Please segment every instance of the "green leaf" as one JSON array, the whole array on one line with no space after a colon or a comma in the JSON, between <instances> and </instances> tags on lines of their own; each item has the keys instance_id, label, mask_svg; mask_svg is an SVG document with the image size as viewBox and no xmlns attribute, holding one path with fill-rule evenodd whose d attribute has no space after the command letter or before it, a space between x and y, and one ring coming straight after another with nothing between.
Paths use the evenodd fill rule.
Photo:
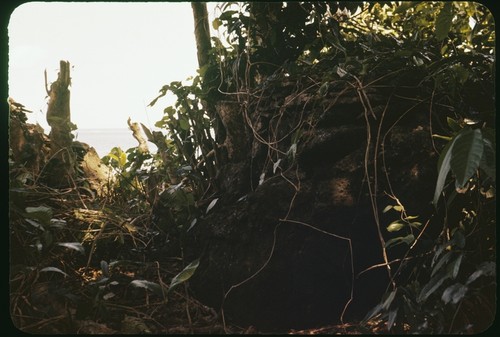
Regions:
<instances>
[{"instance_id":1,"label":"green leaf","mask_svg":"<svg viewBox=\"0 0 500 337\"><path fill-rule=\"evenodd\" d=\"M397 237L387 241L385 244L385 248L390 248L388 247L393 246L403 243L410 245L414 242L415 238L413 234L410 234L404 237Z\"/></svg>"},{"instance_id":2,"label":"green leaf","mask_svg":"<svg viewBox=\"0 0 500 337\"><path fill-rule=\"evenodd\" d=\"M139 288L143 288L149 290L155 294L156 295L163 298L164 296L164 289L157 283L145 280L134 280L130 282L130 285Z\"/></svg>"},{"instance_id":3,"label":"green leaf","mask_svg":"<svg viewBox=\"0 0 500 337\"><path fill-rule=\"evenodd\" d=\"M81 253L81 254L85 254L85 251L83 246L78 242L64 242L62 243L57 243L58 246L60 246L75 250Z\"/></svg>"},{"instance_id":4,"label":"green leaf","mask_svg":"<svg viewBox=\"0 0 500 337\"><path fill-rule=\"evenodd\" d=\"M52 217L52 209L48 207L44 206L40 206L36 207L26 207L25 211L26 211L27 215L26 216L31 219L36 220L37 220L43 224L50 224L50 220Z\"/></svg>"},{"instance_id":5,"label":"green leaf","mask_svg":"<svg viewBox=\"0 0 500 337\"><path fill-rule=\"evenodd\" d=\"M212 25L212 26L214 30L218 30L218 28L222 25L222 21L218 18L217 18L213 20Z\"/></svg>"},{"instance_id":6,"label":"green leaf","mask_svg":"<svg viewBox=\"0 0 500 337\"><path fill-rule=\"evenodd\" d=\"M484 150L483 155L480 162L480 167L486 174L488 176L494 181L496 181L496 156L495 135L488 129L484 129L482 130Z\"/></svg>"},{"instance_id":7,"label":"green leaf","mask_svg":"<svg viewBox=\"0 0 500 337\"><path fill-rule=\"evenodd\" d=\"M433 204L436 206L442 191L448 174L451 168L450 163L452 155L452 149L457 138L460 134L456 136L449 142L447 144L442 151L438 160L438 177L437 181L434 195Z\"/></svg>"},{"instance_id":8,"label":"green leaf","mask_svg":"<svg viewBox=\"0 0 500 337\"><path fill-rule=\"evenodd\" d=\"M483 155L484 145L482 134L480 129L465 129L458 134L458 135L451 151L452 155L451 156L450 163L451 169L455 176L456 180L456 186L461 188L466 185L467 181L472 177L478 168Z\"/></svg>"},{"instance_id":9,"label":"green leaf","mask_svg":"<svg viewBox=\"0 0 500 337\"><path fill-rule=\"evenodd\" d=\"M196 259L187 266L178 274L172 279L168 292L171 292L175 287L184 282L185 282L191 278L198 267L199 265L199 259Z\"/></svg>"},{"instance_id":10,"label":"green leaf","mask_svg":"<svg viewBox=\"0 0 500 337\"><path fill-rule=\"evenodd\" d=\"M387 205L389 206L386 206L382 212L385 213L394 207L391 205Z\"/></svg>"},{"instance_id":11,"label":"green leaf","mask_svg":"<svg viewBox=\"0 0 500 337\"><path fill-rule=\"evenodd\" d=\"M438 15L436 19L435 25L435 29L436 39L440 41L444 40L448 35L452 24L453 14L453 8L451 2L446 2Z\"/></svg>"},{"instance_id":12,"label":"green leaf","mask_svg":"<svg viewBox=\"0 0 500 337\"><path fill-rule=\"evenodd\" d=\"M190 126L188 120L185 118L181 117L179 120L179 125L181 129L186 131L190 129Z\"/></svg>"},{"instance_id":13,"label":"green leaf","mask_svg":"<svg viewBox=\"0 0 500 337\"><path fill-rule=\"evenodd\" d=\"M400 221L401 220L397 220L393 222L387 227L387 231L391 232L395 232L401 230L405 225L406 224Z\"/></svg>"},{"instance_id":14,"label":"green leaf","mask_svg":"<svg viewBox=\"0 0 500 337\"><path fill-rule=\"evenodd\" d=\"M396 205L392 208L395 210L399 212L403 211L404 210L402 206L398 205Z\"/></svg>"}]
</instances>

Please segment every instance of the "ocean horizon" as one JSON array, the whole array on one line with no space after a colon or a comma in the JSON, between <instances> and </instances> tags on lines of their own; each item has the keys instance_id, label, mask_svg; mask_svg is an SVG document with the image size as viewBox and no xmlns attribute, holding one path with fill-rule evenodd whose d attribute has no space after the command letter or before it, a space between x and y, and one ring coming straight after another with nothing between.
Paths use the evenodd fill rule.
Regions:
<instances>
[{"instance_id":1,"label":"ocean horizon","mask_svg":"<svg viewBox=\"0 0 500 337\"><path fill-rule=\"evenodd\" d=\"M109 153L113 147L119 147L124 151L130 148L137 147L139 142L132 136L132 131L126 128L93 128L91 129L78 129L73 132L75 136L75 140L85 143L94 148L101 158ZM153 143L147 142L150 151L154 152L158 149Z\"/></svg>"}]
</instances>

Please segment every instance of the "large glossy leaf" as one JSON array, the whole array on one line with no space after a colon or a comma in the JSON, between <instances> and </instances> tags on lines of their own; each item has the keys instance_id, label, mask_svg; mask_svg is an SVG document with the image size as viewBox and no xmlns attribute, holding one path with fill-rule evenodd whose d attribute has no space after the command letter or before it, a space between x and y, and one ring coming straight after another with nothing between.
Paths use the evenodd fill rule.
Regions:
<instances>
[{"instance_id":1,"label":"large glossy leaf","mask_svg":"<svg viewBox=\"0 0 500 337\"><path fill-rule=\"evenodd\" d=\"M451 2L446 2L438 15L436 19L435 27L436 39L440 41L447 37L451 27L453 16L453 6Z\"/></svg>"},{"instance_id":2,"label":"large glossy leaf","mask_svg":"<svg viewBox=\"0 0 500 337\"><path fill-rule=\"evenodd\" d=\"M451 168L450 165L451 156L452 156L451 150L457 138L453 138L445 147L441 153L438 162L438 177L435 190L433 202L436 206L438 201L445 184L446 178Z\"/></svg>"},{"instance_id":3,"label":"large glossy leaf","mask_svg":"<svg viewBox=\"0 0 500 337\"><path fill-rule=\"evenodd\" d=\"M484 149L483 155L481 159L480 166L489 177L494 181L496 181L496 155L495 136L494 132L490 129L483 129L482 132L483 137Z\"/></svg>"},{"instance_id":4,"label":"large glossy leaf","mask_svg":"<svg viewBox=\"0 0 500 337\"><path fill-rule=\"evenodd\" d=\"M467 182L474 174L478 168L483 154L484 146L482 134L480 129L464 129L457 137L451 150L452 154L450 162L451 169L456 178L456 187L461 187L465 186Z\"/></svg>"},{"instance_id":5,"label":"large glossy leaf","mask_svg":"<svg viewBox=\"0 0 500 337\"><path fill-rule=\"evenodd\" d=\"M172 279L168 292L172 291L175 287L184 282L185 282L190 279L196 270L199 265L199 259L196 259L196 260L192 262L187 266L178 274Z\"/></svg>"}]
</instances>

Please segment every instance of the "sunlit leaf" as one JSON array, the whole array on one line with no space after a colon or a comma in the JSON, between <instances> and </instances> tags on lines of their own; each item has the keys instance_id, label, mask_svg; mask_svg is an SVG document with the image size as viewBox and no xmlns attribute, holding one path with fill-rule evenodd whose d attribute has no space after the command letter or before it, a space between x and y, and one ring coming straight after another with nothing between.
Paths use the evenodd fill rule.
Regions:
<instances>
[{"instance_id":1,"label":"sunlit leaf","mask_svg":"<svg viewBox=\"0 0 500 337\"><path fill-rule=\"evenodd\" d=\"M75 250L83 254L85 253L84 247L78 242L63 242L61 243L57 243L57 245L71 249Z\"/></svg>"},{"instance_id":2,"label":"sunlit leaf","mask_svg":"<svg viewBox=\"0 0 500 337\"><path fill-rule=\"evenodd\" d=\"M387 227L387 231L390 232L395 232L401 230L405 225L404 223L399 220L397 220L393 222Z\"/></svg>"},{"instance_id":3,"label":"sunlit leaf","mask_svg":"<svg viewBox=\"0 0 500 337\"><path fill-rule=\"evenodd\" d=\"M55 267L45 267L40 270L40 272L56 272L61 274L65 276L65 277L69 275L60 269Z\"/></svg>"},{"instance_id":4,"label":"sunlit leaf","mask_svg":"<svg viewBox=\"0 0 500 337\"><path fill-rule=\"evenodd\" d=\"M212 26L214 30L218 30L218 28L222 25L222 21L218 18L217 18L213 20L212 25Z\"/></svg>"},{"instance_id":5,"label":"sunlit leaf","mask_svg":"<svg viewBox=\"0 0 500 337\"><path fill-rule=\"evenodd\" d=\"M393 208L393 206L391 205L387 205L389 206L386 206L382 212L385 213Z\"/></svg>"},{"instance_id":6,"label":"sunlit leaf","mask_svg":"<svg viewBox=\"0 0 500 337\"><path fill-rule=\"evenodd\" d=\"M436 19L435 28L436 38L438 41L442 41L447 37L450 30L453 18L453 8L451 2L446 2L438 15Z\"/></svg>"},{"instance_id":7,"label":"sunlit leaf","mask_svg":"<svg viewBox=\"0 0 500 337\"><path fill-rule=\"evenodd\" d=\"M399 212L403 211L404 210L402 206L398 205L396 205L392 208L395 210Z\"/></svg>"},{"instance_id":8,"label":"sunlit leaf","mask_svg":"<svg viewBox=\"0 0 500 337\"><path fill-rule=\"evenodd\" d=\"M199 259L196 259L187 266L178 274L172 279L168 292L172 291L175 287L184 282L185 282L191 278L195 272L199 265Z\"/></svg>"}]
</instances>

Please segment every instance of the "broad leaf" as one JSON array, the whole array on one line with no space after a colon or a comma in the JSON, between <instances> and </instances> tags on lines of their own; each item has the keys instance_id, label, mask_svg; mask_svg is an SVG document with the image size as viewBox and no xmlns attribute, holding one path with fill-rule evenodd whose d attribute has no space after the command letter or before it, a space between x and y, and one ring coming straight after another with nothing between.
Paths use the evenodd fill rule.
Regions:
<instances>
[{"instance_id":1,"label":"broad leaf","mask_svg":"<svg viewBox=\"0 0 500 337\"><path fill-rule=\"evenodd\" d=\"M452 24L453 14L453 6L451 2L446 2L438 15L436 19L435 27L436 39L440 41L444 40L448 35Z\"/></svg>"},{"instance_id":2,"label":"broad leaf","mask_svg":"<svg viewBox=\"0 0 500 337\"><path fill-rule=\"evenodd\" d=\"M138 288L144 288L149 290L159 297L164 297L164 292L161 286L157 283L145 280L134 280L130 282L130 286L131 285Z\"/></svg>"},{"instance_id":3,"label":"broad leaf","mask_svg":"<svg viewBox=\"0 0 500 337\"><path fill-rule=\"evenodd\" d=\"M196 260L192 262L187 266L178 274L172 279L170 286L168 290L169 292L173 290L175 287L184 282L185 282L191 278L199 265L199 259L196 259Z\"/></svg>"},{"instance_id":4,"label":"broad leaf","mask_svg":"<svg viewBox=\"0 0 500 337\"><path fill-rule=\"evenodd\" d=\"M25 211L26 211L28 219L29 218L35 220L37 220L43 224L49 224L52 217L52 209L48 207L44 206L41 206L37 207L26 207Z\"/></svg>"},{"instance_id":5,"label":"broad leaf","mask_svg":"<svg viewBox=\"0 0 500 337\"><path fill-rule=\"evenodd\" d=\"M462 300L466 293L468 289L467 286L458 283L452 285L445 289L443 293L441 298L444 303L447 304L451 302L452 304L456 304L461 300Z\"/></svg>"},{"instance_id":6,"label":"broad leaf","mask_svg":"<svg viewBox=\"0 0 500 337\"><path fill-rule=\"evenodd\" d=\"M402 220L397 220L393 222L387 227L387 231L390 232L395 232L401 230L405 225L406 224L400 221Z\"/></svg>"},{"instance_id":7,"label":"broad leaf","mask_svg":"<svg viewBox=\"0 0 500 337\"><path fill-rule=\"evenodd\" d=\"M495 140L495 135L488 129L483 129L482 131L484 147L483 157L481 158L480 167L493 181L496 181L496 160L495 155L496 151Z\"/></svg>"},{"instance_id":8,"label":"broad leaf","mask_svg":"<svg viewBox=\"0 0 500 337\"><path fill-rule=\"evenodd\" d=\"M451 169L455 176L457 187L463 187L474 174L478 168L483 154L484 146L482 134L479 129L465 129L458 135L451 152L452 154L450 162Z\"/></svg>"},{"instance_id":9,"label":"broad leaf","mask_svg":"<svg viewBox=\"0 0 500 337\"><path fill-rule=\"evenodd\" d=\"M388 240L385 244L385 248L389 248L389 247L397 245L403 243L410 245L414 242L415 238L413 234L410 234L404 237L398 237Z\"/></svg>"},{"instance_id":10,"label":"broad leaf","mask_svg":"<svg viewBox=\"0 0 500 337\"><path fill-rule=\"evenodd\" d=\"M433 204L436 206L442 191L448 174L451 168L450 163L451 158L452 154L451 150L457 138L453 138L445 147L441 153L438 162L438 177L437 181L434 195Z\"/></svg>"}]
</instances>

